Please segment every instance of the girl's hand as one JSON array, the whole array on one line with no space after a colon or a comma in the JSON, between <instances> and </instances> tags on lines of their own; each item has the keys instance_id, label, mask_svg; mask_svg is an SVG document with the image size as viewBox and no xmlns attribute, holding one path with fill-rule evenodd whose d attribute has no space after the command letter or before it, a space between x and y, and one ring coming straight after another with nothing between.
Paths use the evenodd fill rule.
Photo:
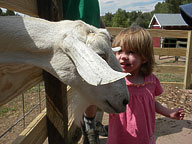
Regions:
<instances>
[{"instance_id":1,"label":"girl's hand","mask_svg":"<svg viewBox=\"0 0 192 144\"><path fill-rule=\"evenodd\" d=\"M185 114L184 113L184 109L180 108L176 108L171 110L172 112L170 114L170 118L178 120L183 120Z\"/></svg>"}]
</instances>

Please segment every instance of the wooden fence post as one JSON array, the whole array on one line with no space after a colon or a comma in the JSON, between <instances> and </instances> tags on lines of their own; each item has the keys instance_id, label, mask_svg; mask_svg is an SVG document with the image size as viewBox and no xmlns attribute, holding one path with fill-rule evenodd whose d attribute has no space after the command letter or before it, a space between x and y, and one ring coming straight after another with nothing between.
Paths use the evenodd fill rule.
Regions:
<instances>
[{"instance_id":1,"label":"wooden fence post","mask_svg":"<svg viewBox=\"0 0 192 144\"><path fill-rule=\"evenodd\" d=\"M47 115L47 122L48 140L49 144L68 144L68 121L67 100L67 86L62 83L57 79L53 76L47 72L43 71L43 76L45 84L46 97ZM40 18L43 18L50 21L58 21L63 19L63 17L62 0L37 0L38 10L38 14Z\"/></svg>"},{"instance_id":2,"label":"wooden fence post","mask_svg":"<svg viewBox=\"0 0 192 144\"><path fill-rule=\"evenodd\" d=\"M192 65L192 31L189 31L188 34L187 46L186 55L186 60L185 69L184 84L184 89L186 89L190 88L191 81Z\"/></svg>"}]
</instances>

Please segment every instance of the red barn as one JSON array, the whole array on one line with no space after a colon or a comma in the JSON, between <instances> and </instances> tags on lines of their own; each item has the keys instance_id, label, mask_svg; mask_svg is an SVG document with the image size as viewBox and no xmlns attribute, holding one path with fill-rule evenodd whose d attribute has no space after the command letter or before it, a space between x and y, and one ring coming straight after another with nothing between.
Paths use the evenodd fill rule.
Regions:
<instances>
[{"instance_id":1,"label":"red barn","mask_svg":"<svg viewBox=\"0 0 192 144\"><path fill-rule=\"evenodd\" d=\"M149 28L154 29L158 29L175 30L192 30L192 27L188 26L188 24L186 24L181 15L182 14L154 14L154 15L151 20L149 26ZM164 39L162 38L154 37L153 39L154 47L163 47ZM173 42L175 40L173 39L172 39ZM171 41L171 40L170 38L169 41Z\"/></svg>"}]
</instances>

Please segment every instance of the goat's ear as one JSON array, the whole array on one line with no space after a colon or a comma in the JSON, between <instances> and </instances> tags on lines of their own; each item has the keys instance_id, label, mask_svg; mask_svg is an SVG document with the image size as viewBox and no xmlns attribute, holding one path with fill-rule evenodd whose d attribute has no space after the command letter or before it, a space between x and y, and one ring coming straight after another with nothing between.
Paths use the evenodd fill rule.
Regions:
<instances>
[{"instance_id":1,"label":"goat's ear","mask_svg":"<svg viewBox=\"0 0 192 144\"><path fill-rule=\"evenodd\" d=\"M83 42L78 40L77 38L72 35L67 35L69 36L65 37L63 44L63 51L71 58L74 63L76 67L78 72L83 79L88 83L95 86L100 85L107 84L115 81L125 77L127 75L126 73L118 72L114 70L108 65L106 61L105 61L95 52L84 43Z\"/></svg>"}]
</instances>

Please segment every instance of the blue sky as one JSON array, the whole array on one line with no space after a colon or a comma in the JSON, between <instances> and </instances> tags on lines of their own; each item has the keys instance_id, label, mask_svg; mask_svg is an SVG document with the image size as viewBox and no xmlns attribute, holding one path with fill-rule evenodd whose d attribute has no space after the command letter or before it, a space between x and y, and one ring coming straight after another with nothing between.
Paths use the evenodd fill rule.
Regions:
<instances>
[{"instance_id":1,"label":"blue sky","mask_svg":"<svg viewBox=\"0 0 192 144\"><path fill-rule=\"evenodd\" d=\"M143 12L149 12L153 10L155 5L159 2L163 2L165 0L99 0L100 6L101 15L103 15L108 12L113 13L115 13L118 9L119 8L120 8L127 11L127 12L130 11L139 11L139 10ZM4 9L3 10L4 12Z\"/></svg>"},{"instance_id":2,"label":"blue sky","mask_svg":"<svg viewBox=\"0 0 192 144\"><path fill-rule=\"evenodd\" d=\"M120 8L127 11L127 12L132 11L139 11L139 10L143 12L149 12L153 10L155 5L159 2L163 2L163 0L99 0L100 4L100 7L101 15L103 15L108 12L113 13L115 13L118 9L119 8Z\"/></svg>"}]
</instances>

